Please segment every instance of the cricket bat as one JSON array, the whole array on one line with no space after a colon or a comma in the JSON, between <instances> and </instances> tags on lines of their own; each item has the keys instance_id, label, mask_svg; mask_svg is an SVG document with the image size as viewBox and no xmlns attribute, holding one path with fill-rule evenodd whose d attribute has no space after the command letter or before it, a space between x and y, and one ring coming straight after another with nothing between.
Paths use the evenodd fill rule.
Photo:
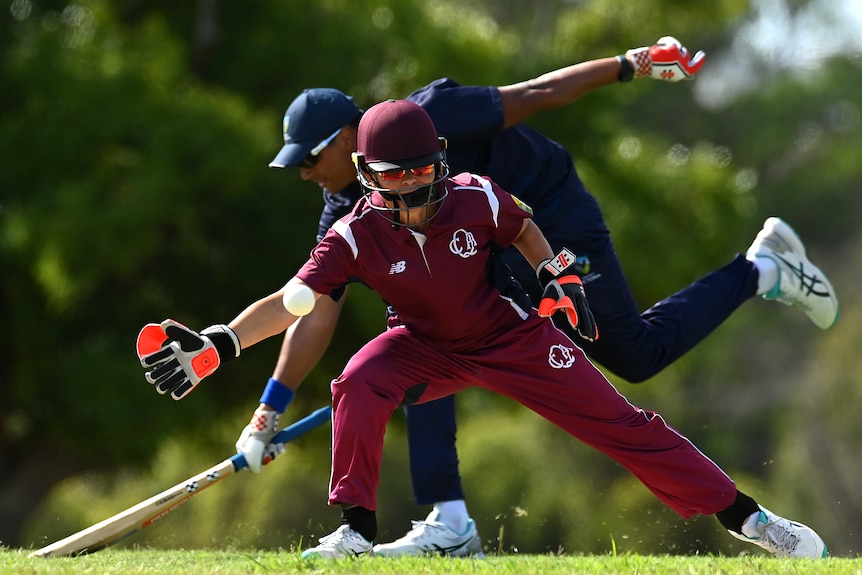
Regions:
<instances>
[{"instance_id":1,"label":"cricket bat","mask_svg":"<svg viewBox=\"0 0 862 575\"><path fill-rule=\"evenodd\" d=\"M247 463L243 455L239 453L214 466L154 496L94 525L47 546L30 553L28 557L54 557L92 553L116 543L168 514L196 494L240 470L247 468ZM331 420L331 408L327 406L317 410L279 432L273 439L273 443L287 443L301 435Z\"/></svg>"}]
</instances>

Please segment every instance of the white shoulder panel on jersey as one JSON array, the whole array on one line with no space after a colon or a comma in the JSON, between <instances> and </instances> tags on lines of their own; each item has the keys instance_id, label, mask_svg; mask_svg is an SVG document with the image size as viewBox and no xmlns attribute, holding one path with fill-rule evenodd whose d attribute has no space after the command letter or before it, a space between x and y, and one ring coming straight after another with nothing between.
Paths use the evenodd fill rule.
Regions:
<instances>
[{"instance_id":1,"label":"white shoulder panel on jersey","mask_svg":"<svg viewBox=\"0 0 862 575\"><path fill-rule=\"evenodd\" d=\"M480 184L481 187L471 186L456 186L455 189L472 189L484 192L485 194L492 212L492 216L495 226L498 225L500 206L499 200L493 191L491 182L487 179L477 175L471 174Z\"/></svg>"},{"instance_id":2,"label":"white shoulder panel on jersey","mask_svg":"<svg viewBox=\"0 0 862 575\"><path fill-rule=\"evenodd\" d=\"M338 220L332 225L331 229L344 239L345 241L351 249L354 259L356 259L358 255L358 246L351 229L349 223L342 220Z\"/></svg>"}]
</instances>

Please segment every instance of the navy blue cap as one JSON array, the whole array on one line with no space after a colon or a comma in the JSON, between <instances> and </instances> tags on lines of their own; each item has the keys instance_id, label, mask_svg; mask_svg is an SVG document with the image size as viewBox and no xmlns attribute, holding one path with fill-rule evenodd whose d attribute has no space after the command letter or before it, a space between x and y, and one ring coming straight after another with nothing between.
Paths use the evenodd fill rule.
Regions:
<instances>
[{"instance_id":1,"label":"navy blue cap","mask_svg":"<svg viewBox=\"0 0 862 575\"><path fill-rule=\"evenodd\" d=\"M288 106L283 121L284 146L268 167L277 168L284 168L298 165L321 141L331 136L342 127L354 121L360 113L352 98L335 89L327 88L306 89Z\"/></svg>"}]
</instances>

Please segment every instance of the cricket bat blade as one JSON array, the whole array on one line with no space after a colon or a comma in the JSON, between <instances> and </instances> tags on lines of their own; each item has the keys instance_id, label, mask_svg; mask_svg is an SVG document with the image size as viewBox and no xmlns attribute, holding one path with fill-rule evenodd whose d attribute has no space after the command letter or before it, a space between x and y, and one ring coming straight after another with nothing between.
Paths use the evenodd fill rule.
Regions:
<instances>
[{"instance_id":1,"label":"cricket bat blade","mask_svg":"<svg viewBox=\"0 0 862 575\"><path fill-rule=\"evenodd\" d=\"M237 454L212 467L150 498L92 526L47 546L30 553L28 557L54 557L92 553L114 544L163 517L187 501L196 494L247 467L245 459L241 454ZM327 406L316 411L279 432L273 439L273 443L286 443L310 430L331 420L331 409Z\"/></svg>"}]
</instances>

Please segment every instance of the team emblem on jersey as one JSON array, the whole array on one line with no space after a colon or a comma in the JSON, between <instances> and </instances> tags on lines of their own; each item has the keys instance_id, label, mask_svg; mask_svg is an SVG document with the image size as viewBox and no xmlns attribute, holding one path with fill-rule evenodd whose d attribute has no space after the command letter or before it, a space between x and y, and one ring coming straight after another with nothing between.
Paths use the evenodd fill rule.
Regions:
<instances>
[{"instance_id":1,"label":"team emblem on jersey","mask_svg":"<svg viewBox=\"0 0 862 575\"><path fill-rule=\"evenodd\" d=\"M512 198L517 206L527 213L533 216L533 211L531 207L525 203L520 200L520 199L513 195Z\"/></svg>"},{"instance_id":2,"label":"team emblem on jersey","mask_svg":"<svg viewBox=\"0 0 862 575\"><path fill-rule=\"evenodd\" d=\"M555 369L565 369L571 367L575 362L575 356L573 352L573 349L559 344L551 346L549 353L549 365Z\"/></svg>"},{"instance_id":3,"label":"team emblem on jersey","mask_svg":"<svg viewBox=\"0 0 862 575\"><path fill-rule=\"evenodd\" d=\"M454 232L449 245L450 251L454 254L466 259L478 253L477 242L472 232L467 231L463 229L459 229Z\"/></svg>"}]
</instances>

